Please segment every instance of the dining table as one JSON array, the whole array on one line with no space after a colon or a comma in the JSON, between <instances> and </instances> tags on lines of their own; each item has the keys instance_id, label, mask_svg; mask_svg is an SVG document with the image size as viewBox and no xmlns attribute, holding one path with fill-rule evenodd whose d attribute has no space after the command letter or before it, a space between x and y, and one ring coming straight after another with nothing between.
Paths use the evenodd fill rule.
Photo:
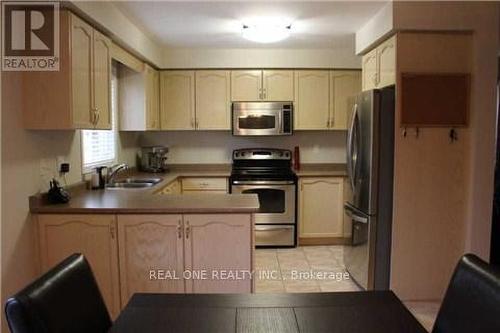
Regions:
<instances>
[{"instance_id":1,"label":"dining table","mask_svg":"<svg viewBox=\"0 0 500 333\"><path fill-rule=\"evenodd\" d=\"M427 332L391 290L354 292L277 294L152 294L140 293L134 294L113 324L109 332L119 333L214 332L220 333L229 332L304 332L359 333L423 333Z\"/></svg>"}]
</instances>

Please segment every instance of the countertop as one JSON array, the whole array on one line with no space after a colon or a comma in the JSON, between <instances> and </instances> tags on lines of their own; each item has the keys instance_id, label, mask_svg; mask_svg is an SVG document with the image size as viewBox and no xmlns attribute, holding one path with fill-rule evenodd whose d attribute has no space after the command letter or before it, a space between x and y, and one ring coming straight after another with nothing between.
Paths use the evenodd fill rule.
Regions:
<instances>
[{"instance_id":1,"label":"countertop","mask_svg":"<svg viewBox=\"0 0 500 333\"><path fill-rule=\"evenodd\" d=\"M187 164L185 165L172 165L168 173L145 173L132 170L121 174L119 178L123 178L132 176L149 178L154 177L162 178L161 182L150 188L136 189L123 189L89 190L85 189L83 184L73 187L69 190L72 198L69 203L53 205L48 203L45 195L37 195L30 197L30 213L49 214L117 214L121 213L134 214L187 213L256 213L260 207L257 195L253 194L201 194L161 195L155 194L163 187L180 177L229 177L231 172L231 164ZM299 177L316 176L337 176L341 177L347 175L345 164L302 164L300 170L294 170Z\"/></svg>"},{"instance_id":2,"label":"countertop","mask_svg":"<svg viewBox=\"0 0 500 333\"><path fill-rule=\"evenodd\" d=\"M179 177L228 177L230 173L230 165L199 165L193 166L185 165L172 167L169 173L157 174L137 172L133 171L121 174L120 178L131 176L158 177L164 178L161 182L152 187L143 189L122 189L88 190L79 185L70 190L72 198L69 203L54 205L47 203L45 196L39 195L30 197L30 213L49 214L143 214L179 213L253 213L259 210L259 202L256 194L209 194L159 195L155 193L160 189Z\"/></svg>"}]
</instances>

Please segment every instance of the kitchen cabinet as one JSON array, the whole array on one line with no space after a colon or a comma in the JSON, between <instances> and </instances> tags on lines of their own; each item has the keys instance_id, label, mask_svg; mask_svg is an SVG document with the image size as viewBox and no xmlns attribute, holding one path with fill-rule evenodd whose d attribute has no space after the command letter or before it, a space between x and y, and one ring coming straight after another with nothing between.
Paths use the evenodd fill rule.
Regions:
<instances>
[{"instance_id":1,"label":"kitchen cabinet","mask_svg":"<svg viewBox=\"0 0 500 333\"><path fill-rule=\"evenodd\" d=\"M189 177L185 178L182 178L181 182L182 184L182 193L185 194L203 193L208 194L223 194L228 192L228 182L227 178L223 177L209 177L203 178L197 177Z\"/></svg>"},{"instance_id":2,"label":"kitchen cabinet","mask_svg":"<svg viewBox=\"0 0 500 333\"><path fill-rule=\"evenodd\" d=\"M176 179L175 180L166 185L166 186L158 191L157 194L163 194L167 195L170 194L180 194L182 193L181 189L181 185L180 180Z\"/></svg>"},{"instance_id":3,"label":"kitchen cabinet","mask_svg":"<svg viewBox=\"0 0 500 333\"><path fill-rule=\"evenodd\" d=\"M348 125L348 121L352 112L354 104L354 97L361 92L361 71L341 70L330 71L330 113L329 128L336 130L347 130Z\"/></svg>"},{"instance_id":4,"label":"kitchen cabinet","mask_svg":"<svg viewBox=\"0 0 500 333\"><path fill-rule=\"evenodd\" d=\"M343 198L344 188L343 190L344 179L340 177L304 177L299 180L299 218L298 222L299 226L299 238L319 238L323 239L332 238L338 239L344 237L344 226Z\"/></svg>"},{"instance_id":5,"label":"kitchen cabinet","mask_svg":"<svg viewBox=\"0 0 500 333\"><path fill-rule=\"evenodd\" d=\"M37 215L41 268L45 272L73 253L82 253L89 262L106 305L112 317L116 318L120 310L120 295L118 261L118 244L116 232L116 217L112 215L94 215L90 214L78 215L51 214L45 215Z\"/></svg>"},{"instance_id":6,"label":"kitchen cabinet","mask_svg":"<svg viewBox=\"0 0 500 333\"><path fill-rule=\"evenodd\" d=\"M185 289L182 277L184 266L184 252L182 215L118 215L119 262L120 270L121 304L126 305L133 293L183 293ZM180 277L181 279L168 278L160 279L163 274L170 277Z\"/></svg>"},{"instance_id":7,"label":"kitchen cabinet","mask_svg":"<svg viewBox=\"0 0 500 333\"><path fill-rule=\"evenodd\" d=\"M23 113L24 128L32 129L111 129L110 98L111 66L111 40L77 16L63 9L60 13L60 71L32 72L28 71L16 73L22 80L23 94L30 98L24 98L19 108Z\"/></svg>"},{"instance_id":8,"label":"kitchen cabinet","mask_svg":"<svg viewBox=\"0 0 500 333\"><path fill-rule=\"evenodd\" d=\"M322 130L329 129L330 119L330 72L326 70L297 70L295 73L295 101L294 108L295 130Z\"/></svg>"},{"instance_id":9,"label":"kitchen cabinet","mask_svg":"<svg viewBox=\"0 0 500 333\"><path fill-rule=\"evenodd\" d=\"M162 71L160 75L160 117L162 130L191 130L195 129L195 71Z\"/></svg>"},{"instance_id":10,"label":"kitchen cabinet","mask_svg":"<svg viewBox=\"0 0 500 333\"><path fill-rule=\"evenodd\" d=\"M140 73L125 66L119 66L118 71L118 76L120 84L118 86L119 91L118 98L119 120L120 124L119 129L122 131L142 131L159 130L160 126L159 101L159 72L147 64L143 64L143 69Z\"/></svg>"},{"instance_id":11,"label":"kitchen cabinet","mask_svg":"<svg viewBox=\"0 0 500 333\"><path fill-rule=\"evenodd\" d=\"M231 72L231 87L232 101L294 101L294 79L293 75L294 71L290 70L237 70Z\"/></svg>"},{"instance_id":12,"label":"kitchen cabinet","mask_svg":"<svg viewBox=\"0 0 500 333\"><path fill-rule=\"evenodd\" d=\"M363 56L362 61L362 69L363 73L362 86L363 91L379 88L395 84L396 78L396 36L393 36Z\"/></svg>"},{"instance_id":13,"label":"kitchen cabinet","mask_svg":"<svg viewBox=\"0 0 500 333\"><path fill-rule=\"evenodd\" d=\"M186 292L191 293L250 293L252 289L252 282L248 274L252 269L252 260L251 253L248 249L253 248L251 215L217 214L208 214L204 215L184 215L185 255L186 270L194 272L207 271L210 279L192 279L186 280ZM238 274L246 279L226 278L221 274Z\"/></svg>"},{"instance_id":14,"label":"kitchen cabinet","mask_svg":"<svg viewBox=\"0 0 500 333\"><path fill-rule=\"evenodd\" d=\"M195 72L196 80L196 112L195 128L201 130L231 130L231 110L230 87L231 76L229 71L222 71L203 70Z\"/></svg>"}]
</instances>

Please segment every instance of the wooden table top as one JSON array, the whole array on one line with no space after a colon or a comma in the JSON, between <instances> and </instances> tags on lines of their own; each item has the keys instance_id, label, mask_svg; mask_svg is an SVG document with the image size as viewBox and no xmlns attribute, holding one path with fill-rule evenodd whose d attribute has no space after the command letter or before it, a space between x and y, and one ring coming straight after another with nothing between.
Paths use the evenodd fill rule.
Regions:
<instances>
[{"instance_id":1,"label":"wooden table top","mask_svg":"<svg viewBox=\"0 0 500 333\"><path fill-rule=\"evenodd\" d=\"M424 329L391 291L369 291L367 292L279 294L135 294L113 325L109 332L118 332L122 333L135 332L146 333L187 332L304 332L359 333L427 333Z\"/></svg>"}]
</instances>

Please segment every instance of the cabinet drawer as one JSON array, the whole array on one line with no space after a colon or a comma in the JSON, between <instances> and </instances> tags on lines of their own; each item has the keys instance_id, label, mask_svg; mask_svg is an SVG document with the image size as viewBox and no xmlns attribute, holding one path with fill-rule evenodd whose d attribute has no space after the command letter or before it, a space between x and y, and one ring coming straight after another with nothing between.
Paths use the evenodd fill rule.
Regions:
<instances>
[{"instance_id":1,"label":"cabinet drawer","mask_svg":"<svg viewBox=\"0 0 500 333\"><path fill-rule=\"evenodd\" d=\"M188 178L182 178L182 191L197 190L218 190L227 191L227 178L219 177L221 178L202 178L192 177Z\"/></svg>"}]
</instances>

